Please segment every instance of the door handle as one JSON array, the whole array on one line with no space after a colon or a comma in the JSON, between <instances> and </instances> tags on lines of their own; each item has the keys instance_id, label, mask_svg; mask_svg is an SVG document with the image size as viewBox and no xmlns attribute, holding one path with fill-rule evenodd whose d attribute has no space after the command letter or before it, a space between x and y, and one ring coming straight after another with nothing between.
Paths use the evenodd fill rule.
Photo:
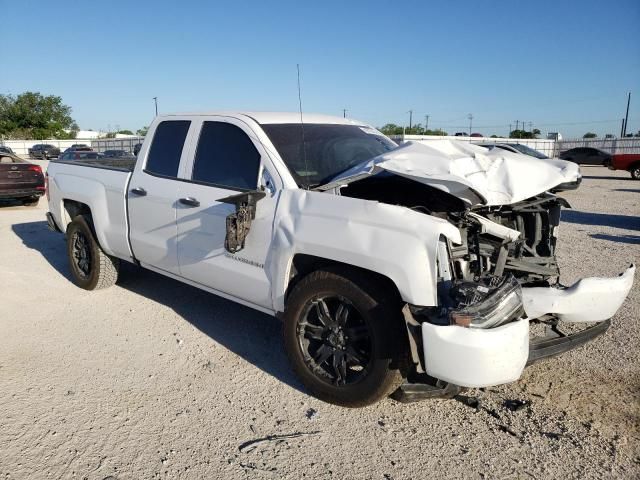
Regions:
<instances>
[{"instance_id":1,"label":"door handle","mask_svg":"<svg viewBox=\"0 0 640 480\"><path fill-rule=\"evenodd\" d=\"M147 195L147 191L144 188L140 187L135 187L137 188L133 188L129 191L134 194L138 196L145 196Z\"/></svg>"},{"instance_id":2,"label":"door handle","mask_svg":"<svg viewBox=\"0 0 640 480\"><path fill-rule=\"evenodd\" d=\"M180 198L179 201L182 204L186 206L193 207L198 207L200 206L200 202L194 198L192 197L186 197L184 198Z\"/></svg>"}]
</instances>

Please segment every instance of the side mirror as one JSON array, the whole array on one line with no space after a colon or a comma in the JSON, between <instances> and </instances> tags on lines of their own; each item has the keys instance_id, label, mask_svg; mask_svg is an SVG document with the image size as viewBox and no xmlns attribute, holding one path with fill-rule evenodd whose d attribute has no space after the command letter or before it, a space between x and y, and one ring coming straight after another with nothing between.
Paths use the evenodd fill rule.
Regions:
<instances>
[{"instance_id":1,"label":"side mirror","mask_svg":"<svg viewBox=\"0 0 640 480\"><path fill-rule=\"evenodd\" d=\"M226 218L226 225L225 248L229 253L236 253L244 248L246 238L250 230L251 223L255 216L257 202L267 195L264 191L254 190L234 195L217 200L223 203L235 204L235 213L229 214Z\"/></svg>"}]
</instances>

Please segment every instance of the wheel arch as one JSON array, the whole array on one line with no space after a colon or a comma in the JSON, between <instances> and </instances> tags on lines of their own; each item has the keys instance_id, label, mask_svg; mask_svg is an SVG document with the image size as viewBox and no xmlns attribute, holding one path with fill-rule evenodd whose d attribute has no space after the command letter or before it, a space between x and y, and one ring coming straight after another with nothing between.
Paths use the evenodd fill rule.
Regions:
<instances>
[{"instance_id":1,"label":"wheel arch","mask_svg":"<svg viewBox=\"0 0 640 480\"><path fill-rule=\"evenodd\" d=\"M631 174L632 174L632 171L637 168L640 168L640 161L636 161L632 163L627 167L627 171Z\"/></svg>"},{"instance_id":2,"label":"wheel arch","mask_svg":"<svg viewBox=\"0 0 640 480\"><path fill-rule=\"evenodd\" d=\"M65 234L72 220L78 216L82 216L86 219L95 239L98 244L105 252L110 253L105 247L107 243L100 229L96 228L94 216L90 205L81 201L69 199L63 199L63 207L61 210L65 227L64 230Z\"/></svg>"},{"instance_id":3,"label":"wheel arch","mask_svg":"<svg viewBox=\"0 0 640 480\"><path fill-rule=\"evenodd\" d=\"M378 272L369 269L328 258L311 255L302 253L298 253L293 256L284 295L284 301L285 307L291 292L300 281L305 277L315 271L324 270L342 274L351 279L359 275L364 274L370 277L372 281L376 282L387 289L393 295L399 300L401 300L401 294L395 282L390 278Z\"/></svg>"}]
</instances>

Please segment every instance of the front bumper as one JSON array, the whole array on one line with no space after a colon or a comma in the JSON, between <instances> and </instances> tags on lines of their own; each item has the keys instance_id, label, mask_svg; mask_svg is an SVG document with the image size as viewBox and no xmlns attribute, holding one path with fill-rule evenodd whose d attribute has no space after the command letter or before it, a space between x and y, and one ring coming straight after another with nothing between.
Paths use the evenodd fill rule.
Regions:
<instances>
[{"instance_id":1,"label":"front bumper","mask_svg":"<svg viewBox=\"0 0 640 480\"><path fill-rule=\"evenodd\" d=\"M605 333L610 325L610 321L606 320L573 335L540 337L532 339L528 344L528 353L525 365L520 370L514 369L512 373L514 380L518 378L525 367L544 359L558 355L578 347ZM404 383L391 395L395 400L406 403L435 398L452 398L465 389L457 372L451 369L450 375L451 381L442 381L435 385L420 383ZM491 380L484 371L480 373L483 380L488 381L490 386L511 381L500 375L494 373L495 377ZM473 384L466 385L466 387L478 386L477 382L478 378L473 378ZM519 354L519 367L523 359ZM446 372L440 372L437 374L447 376ZM485 361L482 367L488 367ZM528 341L528 325L526 337ZM485 357L482 353L479 357ZM524 337L519 340L524 341ZM475 351L476 355L480 352Z\"/></svg>"},{"instance_id":2,"label":"front bumper","mask_svg":"<svg viewBox=\"0 0 640 480\"><path fill-rule=\"evenodd\" d=\"M495 328L479 329L452 325L440 326L425 322L421 324L425 369L427 374L445 382L462 387L484 387L512 382L518 379L526 366L541 359L557 355L577 347L604 333L610 325L610 319L621 306L632 286L635 270L633 265L618 277L609 279L601 278L585 278L568 288L540 287L523 289L523 303L527 317ZM547 314L552 314L562 322L601 322L574 335L529 339L529 321Z\"/></svg>"},{"instance_id":3,"label":"front bumper","mask_svg":"<svg viewBox=\"0 0 640 480\"><path fill-rule=\"evenodd\" d=\"M532 340L529 346L529 354L527 362L527 366L532 364L540 360L558 355L582 345L605 333L611 325L610 320L605 320L594 325L586 329L572 335L540 337Z\"/></svg>"},{"instance_id":4,"label":"front bumper","mask_svg":"<svg viewBox=\"0 0 640 480\"><path fill-rule=\"evenodd\" d=\"M538 287L522 289L523 305L528 318L533 319L546 314L553 314L563 321L572 322L592 322L603 321L612 317L622 305L632 287L636 267L632 264L625 272L614 278L606 278L594 277L581 279L570 287Z\"/></svg>"}]
</instances>

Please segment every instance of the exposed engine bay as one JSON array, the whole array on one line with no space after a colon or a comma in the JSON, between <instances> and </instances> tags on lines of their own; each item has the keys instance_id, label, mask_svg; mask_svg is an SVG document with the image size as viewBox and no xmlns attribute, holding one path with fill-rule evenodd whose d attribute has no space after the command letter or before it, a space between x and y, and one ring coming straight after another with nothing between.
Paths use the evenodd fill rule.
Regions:
<instances>
[{"instance_id":1,"label":"exposed engine bay","mask_svg":"<svg viewBox=\"0 0 640 480\"><path fill-rule=\"evenodd\" d=\"M521 283L529 285L548 285L556 282L559 273L555 256L556 230L559 223L561 206L570 207L566 200L549 193L543 193L524 201L509 205L470 208L461 200L440 190L391 174L383 173L353 183L340 189L341 195L401 205L426 214L446 219L462 231L463 245L449 245L453 280L468 281L478 281L486 275L501 277L507 273L513 274ZM507 227L501 230L498 226Z\"/></svg>"},{"instance_id":2,"label":"exposed engine bay","mask_svg":"<svg viewBox=\"0 0 640 480\"><path fill-rule=\"evenodd\" d=\"M470 207L460 199L441 190L386 172L353 182L339 190L340 195L400 205L447 220L460 230L463 243L456 246L442 237L440 244L438 259L438 307L412 307L413 313L437 325L457 325L474 328L492 328L523 316L520 287L549 286L558 283L559 271L555 255L557 231L562 206L569 207L566 200L546 192L520 202L506 205Z\"/></svg>"}]
</instances>

